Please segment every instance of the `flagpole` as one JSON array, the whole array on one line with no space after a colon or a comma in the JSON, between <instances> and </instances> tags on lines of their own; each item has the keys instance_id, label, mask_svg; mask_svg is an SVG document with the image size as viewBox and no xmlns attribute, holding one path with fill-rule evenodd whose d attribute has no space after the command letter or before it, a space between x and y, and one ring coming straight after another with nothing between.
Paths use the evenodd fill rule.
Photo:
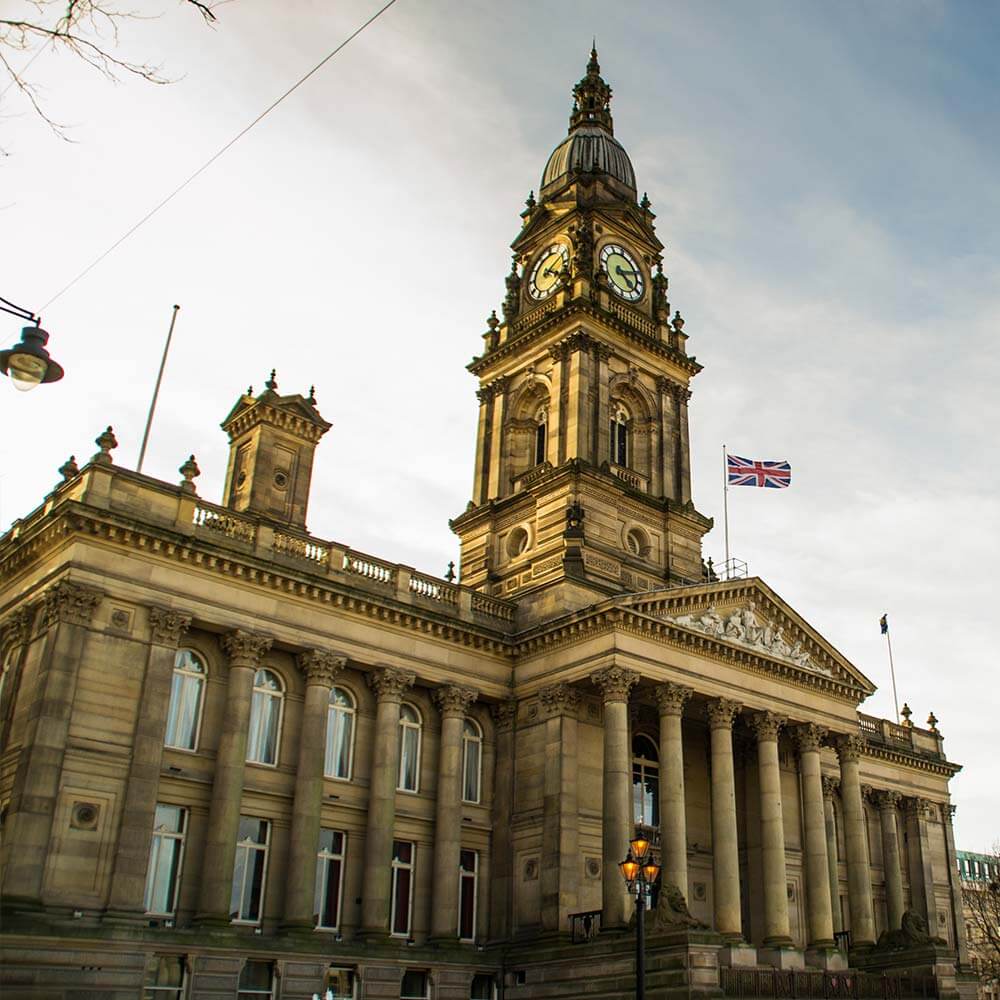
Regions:
<instances>
[{"instance_id":1,"label":"flagpole","mask_svg":"<svg viewBox=\"0 0 1000 1000\"><path fill-rule=\"evenodd\" d=\"M897 726L900 720L894 667L890 633L886 616L883 616L886 623L885 630L890 667L890 671Z\"/></svg>"},{"instance_id":2,"label":"flagpole","mask_svg":"<svg viewBox=\"0 0 1000 1000\"><path fill-rule=\"evenodd\" d=\"M724 526L725 548L725 578L729 580L730 572L729 530L728 517L728 485L727 462L726 460L727 450L725 443L722 450L723 452L723 474L724 496Z\"/></svg>"},{"instance_id":3,"label":"flagpole","mask_svg":"<svg viewBox=\"0 0 1000 1000\"><path fill-rule=\"evenodd\" d=\"M179 305L174 305L168 332L164 347L160 365L148 414L141 446L136 471L141 472L144 460L153 419L173 333Z\"/></svg>"}]
</instances>

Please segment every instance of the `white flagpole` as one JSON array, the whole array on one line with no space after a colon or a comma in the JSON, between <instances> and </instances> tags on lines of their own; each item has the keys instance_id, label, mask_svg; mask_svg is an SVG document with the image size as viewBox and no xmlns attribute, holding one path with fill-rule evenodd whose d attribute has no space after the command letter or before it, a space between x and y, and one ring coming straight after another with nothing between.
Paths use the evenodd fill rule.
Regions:
<instances>
[{"instance_id":1,"label":"white flagpole","mask_svg":"<svg viewBox=\"0 0 1000 1000\"><path fill-rule=\"evenodd\" d=\"M179 305L174 305L171 319L151 402L140 450L136 471L141 472L144 460L151 428L166 363L175 325Z\"/></svg>"},{"instance_id":2,"label":"white flagpole","mask_svg":"<svg viewBox=\"0 0 1000 1000\"><path fill-rule=\"evenodd\" d=\"M730 572L729 530L728 517L728 483L727 460L727 448L725 444L723 446L723 473L724 495L724 525L725 547L725 578L729 580Z\"/></svg>"},{"instance_id":3,"label":"white flagpole","mask_svg":"<svg viewBox=\"0 0 1000 1000\"><path fill-rule=\"evenodd\" d=\"M892 686L893 692L896 721L898 726L900 720L898 700L892 650L890 633L886 614L884 616L886 623L885 637L886 636Z\"/></svg>"}]
</instances>

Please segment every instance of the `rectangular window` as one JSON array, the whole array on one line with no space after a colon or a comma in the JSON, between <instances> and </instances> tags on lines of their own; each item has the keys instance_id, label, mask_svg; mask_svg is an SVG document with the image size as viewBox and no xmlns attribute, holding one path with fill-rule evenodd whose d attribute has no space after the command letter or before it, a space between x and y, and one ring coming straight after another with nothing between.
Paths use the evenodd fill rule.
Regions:
<instances>
[{"instance_id":1,"label":"rectangular window","mask_svg":"<svg viewBox=\"0 0 1000 1000\"><path fill-rule=\"evenodd\" d=\"M463 849L460 853L460 865L459 922L458 933L461 941L473 941L476 936L476 904L478 868L478 857L477 852Z\"/></svg>"},{"instance_id":2,"label":"rectangular window","mask_svg":"<svg viewBox=\"0 0 1000 1000\"><path fill-rule=\"evenodd\" d=\"M470 996L471 1000L495 1000L495 980L493 975L489 973L479 973L473 976L470 991Z\"/></svg>"},{"instance_id":3,"label":"rectangular window","mask_svg":"<svg viewBox=\"0 0 1000 1000\"><path fill-rule=\"evenodd\" d=\"M274 987L275 971L273 962L248 960L241 971L238 988L237 1000L269 1000L274 997Z\"/></svg>"},{"instance_id":4,"label":"rectangular window","mask_svg":"<svg viewBox=\"0 0 1000 1000\"><path fill-rule=\"evenodd\" d=\"M391 932L393 936L410 937L413 887L413 875L415 847L411 842L394 841L393 846L392 877L392 909Z\"/></svg>"},{"instance_id":5,"label":"rectangular window","mask_svg":"<svg viewBox=\"0 0 1000 1000\"><path fill-rule=\"evenodd\" d=\"M326 972L324 1000L354 1000L356 993L356 971L352 968L331 967Z\"/></svg>"},{"instance_id":6,"label":"rectangular window","mask_svg":"<svg viewBox=\"0 0 1000 1000\"><path fill-rule=\"evenodd\" d=\"M269 821L241 815L240 820L231 897L230 916L233 921L247 923L260 923L264 893L269 836Z\"/></svg>"},{"instance_id":7,"label":"rectangular window","mask_svg":"<svg viewBox=\"0 0 1000 1000\"><path fill-rule=\"evenodd\" d=\"M151 844L145 891L145 908L148 913L165 916L173 916L175 911L186 829L187 811L181 807L161 804L156 804L154 826Z\"/></svg>"},{"instance_id":8,"label":"rectangular window","mask_svg":"<svg viewBox=\"0 0 1000 1000\"><path fill-rule=\"evenodd\" d=\"M181 1000L184 992L186 968L186 957L182 955L158 955L153 955L147 967L143 1000Z\"/></svg>"},{"instance_id":9,"label":"rectangular window","mask_svg":"<svg viewBox=\"0 0 1000 1000\"><path fill-rule=\"evenodd\" d=\"M316 927L333 931L339 929L345 842L347 837L343 832L323 828L320 832L320 842L318 855L315 894Z\"/></svg>"},{"instance_id":10,"label":"rectangular window","mask_svg":"<svg viewBox=\"0 0 1000 1000\"><path fill-rule=\"evenodd\" d=\"M423 970L405 970L402 980L400 991L401 1000L426 1000L429 996L429 974Z\"/></svg>"}]
</instances>

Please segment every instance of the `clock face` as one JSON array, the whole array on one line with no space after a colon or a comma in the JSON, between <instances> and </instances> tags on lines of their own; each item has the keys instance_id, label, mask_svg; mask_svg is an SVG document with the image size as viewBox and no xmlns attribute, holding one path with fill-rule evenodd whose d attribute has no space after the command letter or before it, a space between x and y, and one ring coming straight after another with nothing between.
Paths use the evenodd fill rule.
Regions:
<instances>
[{"instance_id":1,"label":"clock face","mask_svg":"<svg viewBox=\"0 0 1000 1000\"><path fill-rule=\"evenodd\" d=\"M541 300L550 295L556 288L561 277L568 270L569 258L568 248L561 244L554 244L543 250L532 270L529 281L529 293L534 299Z\"/></svg>"},{"instance_id":2,"label":"clock face","mask_svg":"<svg viewBox=\"0 0 1000 1000\"><path fill-rule=\"evenodd\" d=\"M613 291L621 297L631 302L637 302L643 295L644 285L642 273L637 262L628 251L619 245L609 244L603 247L600 254L601 265L608 277Z\"/></svg>"}]
</instances>

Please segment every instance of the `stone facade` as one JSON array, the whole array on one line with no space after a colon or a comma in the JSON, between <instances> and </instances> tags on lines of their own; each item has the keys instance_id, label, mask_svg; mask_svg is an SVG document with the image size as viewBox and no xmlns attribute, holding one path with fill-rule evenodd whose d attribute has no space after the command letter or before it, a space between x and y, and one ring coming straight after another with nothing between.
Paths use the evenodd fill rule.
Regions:
<instances>
[{"instance_id":1,"label":"stone facade","mask_svg":"<svg viewBox=\"0 0 1000 1000\"><path fill-rule=\"evenodd\" d=\"M484 353L469 366L482 383L473 501L453 525L463 547L460 585L311 536L304 527L314 446L329 428L311 397L279 395L273 375L261 396L243 395L224 423L232 443L224 507L197 496L193 458L176 486L118 467L106 447L0 539L0 801L3 813L4 998L85 996L210 999L256 988L292 1000L332 987L366 997L575 997L583 978L595 998L630 994L633 907L617 867L637 829L651 834L664 876L687 899L688 923L657 923L648 943L654 995L739 993L732 971L901 967L934 978L940 996L953 992L964 954L950 823L948 763L940 734L858 714L874 685L759 578L719 580L701 562L701 537L712 523L692 506L686 404L698 365L687 353L683 319L671 315L649 199L637 200L628 156L610 137L609 91L593 57L576 95L571 131L524 214L502 322L491 316ZM913 913L930 933L892 952L885 942ZM587 135L599 163L577 170Z\"/></svg>"}]
</instances>

